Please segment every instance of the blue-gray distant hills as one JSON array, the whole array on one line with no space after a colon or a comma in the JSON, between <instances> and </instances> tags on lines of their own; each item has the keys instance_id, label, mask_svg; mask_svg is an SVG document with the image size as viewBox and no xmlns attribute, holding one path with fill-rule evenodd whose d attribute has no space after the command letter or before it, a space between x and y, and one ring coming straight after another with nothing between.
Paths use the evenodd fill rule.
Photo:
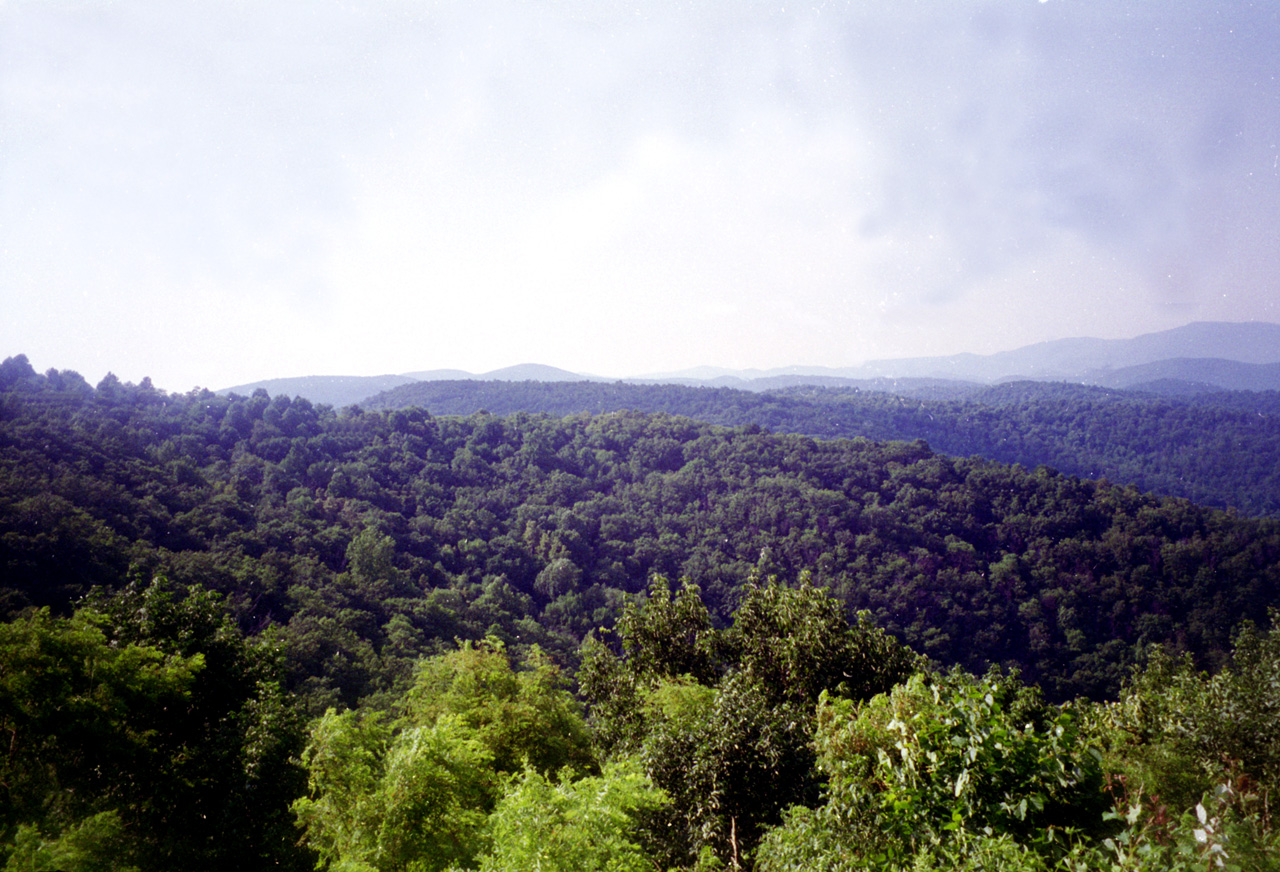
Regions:
<instances>
[{"instance_id":1,"label":"blue-gray distant hills","mask_svg":"<svg viewBox=\"0 0 1280 872\"><path fill-rule=\"evenodd\" d=\"M731 370L708 367L612 380L532 363L476 374L454 368L379 376L311 376L273 379L227 388L219 393L249 394L258 389L338 406L360 403L392 388L417 382L455 381L540 382L617 382L730 388L757 391L803 386L848 387L935 398L962 396L977 386L1024 380L1065 382L1179 395L1211 390L1280 390L1280 324L1261 322L1197 322L1182 327L1119 340L1080 338L1050 341L987 355L970 354L868 361L858 366L841 368L796 366L767 370Z\"/></svg>"},{"instance_id":2,"label":"blue-gray distant hills","mask_svg":"<svg viewBox=\"0 0 1280 872\"><path fill-rule=\"evenodd\" d=\"M458 370L434 370L404 374L409 378L420 381L461 380L518 382L523 381L562 382L591 381L605 381L596 377L573 372L546 365L527 363L495 370L480 374L474 374Z\"/></svg>"},{"instance_id":3,"label":"blue-gray distant hills","mask_svg":"<svg viewBox=\"0 0 1280 872\"><path fill-rule=\"evenodd\" d=\"M272 396L283 395L293 397L302 397L312 402L342 407L359 403L367 398L398 386L415 383L417 379L403 375L380 375L376 376L311 376L276 378L236 386L217 391L221 394L251 395L258 390L264 390Z\"/></svg>"},{"instance_id":4,"label":"blue-gray distant hills","mask_svg":"<svg viewBox=\"0 0 1280 872\"><path fill-rule=\"evenodd\" d=\"M1261 322L1199 322L1173 329L1120 340L1081 338L1048 341L988 355L965 353L947 356L876 360L852 368L798 368L744 372L695 370L652 377L646 380L731 387L769 387L829 383L834 380L923 379L994 384L1009 381L1058 381L1126 388L1164 380L1175 380L1229 390L1280 390L1280 325Z\"/></svg>"},{"instance_id":5,"label":"blue-gray distant hills","mask_svg":"<svg viewBox=\"0 0 1280 872\"><path fill-rule=\"evenodd\" d=\"M260 389L271 395L301 396L312 402L342 407L359 403L383 392L399 386L421 382L454 381L489 381L512 382L530 381L551 382L570 382L600 380L595 378L540 364L523 364L479 374L453 369L442 369L394 375L364 376L308 376L270 379L236 386L217 391L221 394L249 395Z\"/></svg>"},{"instance_id":6,"label":"blue-gray distant hills","mask_svg":"<svg viewBox=\"0 0 1280 872\"><path fill-rule=\"evenodd\" d=\"M1176 378L1213 384L1224 389L1258 389L1235 383L1234 379L1257 381L1260 372L1251 366L1280 363L1280 325L1261 322L1197 322L1179 328L1118 340L1080 338L1049 341L989 355L964 354L942 357L871 361L859 369L865 375L948 378L989 383L1014 380L1065 381L1123 387L1160 378ZM1250 366L1214 369L1208 361L1229 361ZM1280 387L1274 377L1266 389Z\"/></svg>"},{"instance_id":7,"label":"blue-gray distant hills","mask_svg":"<svg viewBox=\"0 0 1280 872\"><path fill-rule=\"evenodd\" d=\"M960 457L977 455L1030 468L1042 465L1083 478L1101 478L1254 515L1280 516L1280 325L1259 323L1201 323L1127 340L1074 339L1043 343L1003 353L871 362L848 369L796 368L740 371L705 369L622 380L605 380L531 363L479 375L460 371L432 371L364 379L315 377L244 385L231 390L244 395L259 388L338 406L356 403L371 411L418 407L437 415L468 415L482 410L501 416L524 412L557 416L625 411L677 415L731 427L754 426L824 438L866 437L875 440L924 440L936 451Z\"/></svg>"}]
</instances>

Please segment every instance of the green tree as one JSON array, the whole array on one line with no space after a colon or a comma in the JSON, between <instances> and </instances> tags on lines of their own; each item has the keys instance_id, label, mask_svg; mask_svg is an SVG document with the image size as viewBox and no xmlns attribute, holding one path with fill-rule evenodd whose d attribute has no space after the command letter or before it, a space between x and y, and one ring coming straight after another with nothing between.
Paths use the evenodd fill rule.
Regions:
<instances>
[{"instance_id":1,"label":"green tree","mask_svg":"<svg viewBox=\"0 0 1280 872\"><path fill-rule=\"evenodd\" d=\"M403 724L430 724L443 715L457 716L484 743L498 772L515 773L527 765L544 774L557 773L566 768L581 774L596 767L590 737L579 707L558 667L537 648L532 649L519 670L514 669L504 644L492 637L479 643L466 642L456 651L422 660L404 704Z\"/></svg>"},{"instance_id":2,"label":"green tree","mask_svg":"<svg viewBox=\"0 0 1280 872\"><path fill-rule=\"evenodd\" d=\"M617 627L620 651L615 653L594 637L584 644L580 681L603 747L613 756L637 754L655 784L673 798L670 805L654 811L646 825L661 864L688 867L707 855L727 864L748 865L757 841L790 804L816 804L819 785L811 746L814 704L822 691L865 695L906 678L919 664L920 659L862 618L852 627L831 595L804 582L792 589L776 581L749 585L729 630L716 630L694 584L686 582L676 595L660 577L652 583L648 598L628 604Z\"/></svg>"},{"instance_id":3,"label":"green tree","mask_svg":"<svg viewBox=\"0 0 1280 872\"><path fill-rule=\"evenodd\" d=\"M429 726L410 727L393 736L380 716L362 716L350 711L339 714L330 710L315 723L303 759L310 774L308 795L297 800L293 806L307 843L333 868L357 870L441 870L457 863L469 865L482 843L482 829L497 786L486 747L455 717L442 717Z\"/></svg>"},{"instance_id":4,"label":"green tree","mask_svg":"<svg viewBox=\"0 0 1280 872\"><path fill-rule=\"evenodd\" d=\"M93 840L128 844L115 859L147 870L165 868L212 869L267 862L289 869L306 864L306 856L294 850L288 803L303 789L302 772L291 760L300 747L300 725L277 684L274 656L266 646L250 646L231 623L214 595L200 591L185 593L158 582L86 603L69 618L55 618L43 610L0 626L0 732L10 750L0 763L1 812L4 839L17 850L19 834L31 857L72 848L84 854Z\"/></svg>"},{"instance_id":5,"label":"green tree","mask_svg":"<svg viewBox=\"0 0 1280 872\"><path fill-rule=\"evenodd\" d=\"M1129 773L1149 791L1185 809L1214 785L1246 776L1267 810L1273 807L1273 797L1280 796L1280 612L1271 612L1272 629L1263 632L1247 622L1238 631L1230 658L1216 674L1209 675L1195 668L1188 656L1172 657L1158 648L1142 669L1137 671L1117 703L1107 708L1109 719L1122 743L1117 750L1138 766Z\"/></svg>"},{"instance_id":6,"label":"green tree","mask_svg":"<svg viewBox=\"0 0 1280 872\"><path fill-rule=\"evenodd\" d=\"M270 633L250 643L239 631L218 595L200 588L186 588L157 579L146 585L134 582L115 595L92 598L79 613L103 627L112 646L154 648L173 658L200 664L182 704L153 708L150 738L159 759L129 774L129 784L143 797L137 809L138 821L152 842L155 863L192 869L217 868L266 862L291 867L307 863L305 855L295 850L290 802L305 789L305 771L295 762L304 738L303 719L279 686L284 669Z\"/></svg>"},{"instance_id":7,"label":"green tree","mask_svg":"<svg viewBox=\"0 0 1280 872\"><path fill-rule=\"evenodd\" d=\"M492 848L479 860L481 872L648 872L656 867L653 859L638 841L638 819L669 801L661 791L654 789L634 761L610 765L599 775L573 780L563 777L553 780L529 767L513 780L488 821Z\"/></svg>"},{"instance_id":8,"label":"green tree","mask_svg":"<svg viewBox=\"0 0 1280 872\"><path fill-rule=\"evenodd\" d=\"M170 709L182 710L190 702L193 685L205 665L201 656L175 656L144 644L113 645L99 616L81 612L69 619L55 618L43 610L0 626L0 734L8 751L0 761L0 811L6 843L21 833L28 847L63 833L74 832L96 815L111 814L114 825L126 824L131 841L126 856L140 855L146 834L142 827L152 821L151 770L172 770L161 729Z\"/></svg>"},{"instance_id":9,"label":"green tree","mask_svg":"<svg viewBox=\"0 0 1280 872\"><path fill-rule=\"evenodd\" d=\"M62 872L137 872L137 867L130 864L128 858L134 853L132 840L116 811L111 810L92 815L65 829L54 838L45 837L38 826L25 824L19 826L14 839L14 846L2 872L46 872L53 869Z\"/></svg>"},{"instance_id":10,"label":"green tree","mask_svg":"<svg viewBox=\"0 0 1280 872\"><path fill-rule=\"evenodd\" d=\"M1104 792L1100 758L1072 711L1044 704L1035 690L994 671L979 679L957 671L943 675L921 674L866 703L825 697L819 707L815 742L821 770L828 776L826 804L817 809L795 808L788 815L786 824L767 834L759 854L761 872L804 867L814 869L872 868L905 869L916 859L988 852L1009 854L1038 853L1043 858L1030 863L1056 862L1082 833L1100 838L1109 801Z\"/></svg>"},{"instance_id":11,"label":"green tree","mask_svg":"<svg viewBox=\"0 0 1280 872\"><path fill-rule=\"evenodd\" d=\"M762 583L753 579L743 590L742 602L734 613L732 629L726 634L725 645L750 681L773 700L792 702L807 707L814 705L824 690L860 700L888 690L924 666L921 658L874 625L868 612L860 612L854 625L849 623L843 606L824 589L813 587L806 573L795 588L782 585L775 576Z\"/></svg>"},{"instance_id":12,"label":"green tree","mask_svg":"<svg viewBox=\"0 0 1280 872\"><path fill-rule=\"evenodd\" d=\"M657 575L651 580L647 598L631 600L625 604L614 634L621 650L616 654L594 633L581 646L581 664L577 677L581 692L591 702L591 725L597 742L609 753L636 751L643 740L644 728L642 697L662 679L685 679L706 685L716 680L723 667L720 657L722 634L713 628L710 615L694 583L686 581L674 595L666 578Z\"/></svg>"},{"instance_id":13,"label":"green tree","mask_svg":"<svg viewBox=\"0 0 1280 872\"><path fill-rule=\"evenodd\" d=\"M792 703L775 703L741 672L732 671L713 687L663 678L644 695L646 732L638 754L652 780L672 797L671 805L654 810L647 825L653 841L662 847L657 856L668 866L688 866L708 853L733 866L746 865L765 827L777 822L784 808L796 803L816 803L819 787L808 739L812 711Z\"/></svg>"},{"instance_id":14,"label":"green tree","mask_svg":"<svg viewBox=\"0 0 1280 872\"><path fill-rule=\"evenodd\" d=\"M1238 631L1230 658L1216 674L1201 672L1187 656L1175 657L1158 648L1135 673L1117 702L1096 707L1096 724L1117 789L1117 802L1128 826L1111 844L1115 855L1158 868L1159 864L1198 860L1230 862L1251 870L1280 868L1280 834L1274 806L1280 782L1280 630L1275 612L1271 613L1271 629L1263 632L1247 621Z\"/></svg>"},{"instance_id":15,"label":"green tree","mask_svg":"<svg viewBox=\"0 0 1280 872\"><path fill-rule=\"evenodd\" d=\"M386 871L444 869L452 865L471 866L486 846L485 823L501 795L503 778L528 769L540 773L582 774L595 768L585 724L557 669L535 649L517 672L501 642L492 639L422 661L399 718L389 721L383 714L329 711L315 722L302 758L309 774L308 793L292 806L309 845L334 867Z\"/></svg>"}]
</instances>

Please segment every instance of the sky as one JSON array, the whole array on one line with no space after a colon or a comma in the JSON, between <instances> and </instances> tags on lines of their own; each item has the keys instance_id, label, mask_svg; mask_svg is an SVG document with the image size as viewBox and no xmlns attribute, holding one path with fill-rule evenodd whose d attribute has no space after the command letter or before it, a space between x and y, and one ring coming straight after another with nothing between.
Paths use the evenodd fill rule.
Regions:
<instances>
[{"instance_id":1,"label":"sky","mask_svg":"<svg viewBox=\"0 0 1280 872\"><path fill-rule=\"evenodd\" d=\"M1280 11L1275 0L861 0L857 2L364 0L0 0L0 358L23 352L37 369L74 369L94 384L108 372L175 392L311 374L370 375L450 368L481 372L529 361L616 378L697 367L854 366L871 359L1005 350L1065 336L1123 338L1203 320L1280 322Z\"/></svg>"}]
</instances>

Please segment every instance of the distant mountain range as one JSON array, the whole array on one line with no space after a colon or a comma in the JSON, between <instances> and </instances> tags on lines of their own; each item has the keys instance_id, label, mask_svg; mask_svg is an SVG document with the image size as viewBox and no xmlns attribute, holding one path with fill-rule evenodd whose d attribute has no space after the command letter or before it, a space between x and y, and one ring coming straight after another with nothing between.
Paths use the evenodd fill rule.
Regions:
<instances>
[{"instance_id":1,"label":"distant mountain range","mask_svg":"<svg viewBox=\"0 0 1280 872\"><path fill-rule=\"evenodd\" d=\"M307 376L270 379L219 390L218 393L248 395L261 388L273 396L280 394L305 397L308 401L341 407L355 404L395 387L418 382L452 381L557 382L612 381L538 364L523 364L479 374L450 369L433 370L395 375L361 376Z\"/></svg>"},{"instance_id":2,"label":"distant mountain range","mask_svg":"<svg viewBox=\"0 0 1280 872\"><path fill-rule=\"evenodd\" d=\"M522 364L479 374L474 374L459 370L434 370L404 374L409 378L420 381L461 380L506 381L516 382L525 381L560 382L595 381L614 381L593 376L576 373L550 366L538 364Z\"/></svg>"},{"instance_id":3,"label":"distant mountain range","mask_svg":"<svg viewBox=\"0 0 1280 872\"><path fill-rule=\"evenodd\" d=\"M398 386L422 381L615 382L737 388L758 391L800 386L852 387L915 396L961 395L979 386L1026 380L1064 382L1183 395L1208 390L1280 390L1280 324L1257 322L1197 322L1179 328L1118 340L1083 338L1056 340L987 355L966 353L948 356L877 360L849 368L791 367L767 370L729 370L709 367L622 379L607 379L537 364L524 364L479 374L449 369L376 376L313 376L273 379L223 389L220 393L248 394L259 389L339 406L355 404Z\"/></svg>"}]
</instances>

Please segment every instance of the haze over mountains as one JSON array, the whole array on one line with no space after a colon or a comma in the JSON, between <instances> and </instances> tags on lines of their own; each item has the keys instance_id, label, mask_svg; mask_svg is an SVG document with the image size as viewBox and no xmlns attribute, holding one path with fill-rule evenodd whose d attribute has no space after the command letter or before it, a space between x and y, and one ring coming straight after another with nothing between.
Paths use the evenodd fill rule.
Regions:
<instances>
[{"instance_id":1,"label":"haze over mountains","mask_svg":"<svg viewBox=\"0 0 1280 872\"><path fill-rule=\"evenodd\" d=\"M260 388L271 394L301 395L312 401L340 405L354 404L394 387L421 381L456 381L623 382L647 384L674 384L765 390L801 385L854 386L891 392L901 389L915 391L940 381L957 390L965 383L988 385L1021 380L1056 381L1170 393L1189 393L1201 390L1280 390L1280 324L1261 322L1196 322L1179 328L1117 340L1079 338L1050 341L988 355L971 354L869 361L859 366L840 368L797 366L766 370L735 370L707 367L689 370L612 379L530 363L477 374L459 370L445 369L376 376L312 376L271 379L227 388L219 392L246 394Z\"/></svg>"}]
</instances>

